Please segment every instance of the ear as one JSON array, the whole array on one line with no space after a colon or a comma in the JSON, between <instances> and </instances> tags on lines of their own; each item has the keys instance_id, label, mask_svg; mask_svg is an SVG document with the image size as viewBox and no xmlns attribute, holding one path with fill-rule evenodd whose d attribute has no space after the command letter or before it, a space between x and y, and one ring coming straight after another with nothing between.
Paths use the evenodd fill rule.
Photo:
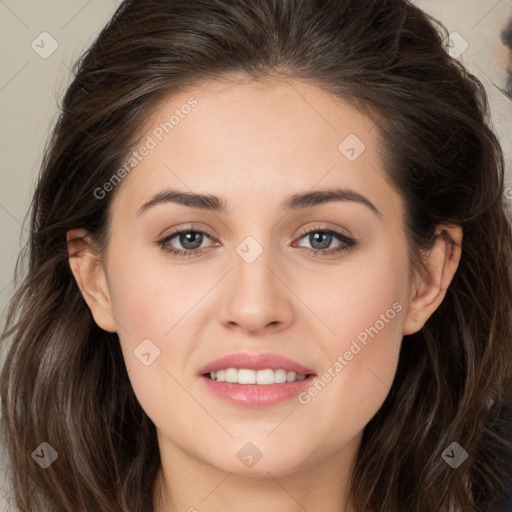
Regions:
<instances>
[{"instance_id":1,"label":"ear","mask_svg":"<svg viewBox=\"0 0 512 512\"><path fill-rule=\"evenodd\" d=\"M461 255L461 249L463 233L460 226L439 225L436 229L435 241L431 249L425 255L424 268L416 272L411 287L411 298L405 318L403 329L403 335L414 334L421 329L428 319L443 301L448 287L458 267Z\"/></svg>"},{"instance_id":2,"label":"ear","mask_svg":"<svg viewBox=\"0 0 512 512\"><path fill-rule=\"evenodd\" d=\"M86 230L82 229L74 229L67 232L68 259L72 273L97 325L105 331L116 332L116 323L114 318L108 285L100 253L95 247L92 238Z\"/></svg>"}]
</instances>

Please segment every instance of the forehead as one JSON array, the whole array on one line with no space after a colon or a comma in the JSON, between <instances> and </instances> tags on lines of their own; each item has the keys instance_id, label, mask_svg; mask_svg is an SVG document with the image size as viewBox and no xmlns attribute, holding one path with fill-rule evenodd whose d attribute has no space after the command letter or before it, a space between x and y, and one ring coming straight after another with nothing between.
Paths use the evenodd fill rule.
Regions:
<instances>
[{"instance_id":1,"label":"forehead","mask_svg":"<svg viewBox=\"0 0 512 512\"><path fill-rule=\"evenodd\" d=\"M299 80L266 79L260 82L251 81L217 80L201 84L168 97L161 101L145 125L139 144L134 150L144 154L123 180L115 195L139 207L149 195L172 188L227 197L227 207L252 203L259 197L268 204L272 201L281 204L284 195L314 187L349 186L358 189L376 188L383 202L386 193L394 195L379 156L379 131L374 123L349 103L315 86Z\"/></svg>"}]
</instances>

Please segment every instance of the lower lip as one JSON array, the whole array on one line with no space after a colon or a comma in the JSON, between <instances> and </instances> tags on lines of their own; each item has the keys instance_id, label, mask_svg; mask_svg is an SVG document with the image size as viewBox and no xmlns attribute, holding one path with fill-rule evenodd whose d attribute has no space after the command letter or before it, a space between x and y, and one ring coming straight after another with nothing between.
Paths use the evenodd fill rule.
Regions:
<instances>
[{"instance_id":1,"label":"lower lip","mask_svg":"<svg viewBox=\"0 0 512 512\"><path fill-rule=\"evenodd\" d=\"M211 379L205 376L200 376L206 386L213 394L226 401L241 407L264 407L273 405L284 401L296 396L310 386L315 376L310 376L300 381L263 385L251 384L245 385L236 383L220 382Z\"/></svg>"}]
</instances>

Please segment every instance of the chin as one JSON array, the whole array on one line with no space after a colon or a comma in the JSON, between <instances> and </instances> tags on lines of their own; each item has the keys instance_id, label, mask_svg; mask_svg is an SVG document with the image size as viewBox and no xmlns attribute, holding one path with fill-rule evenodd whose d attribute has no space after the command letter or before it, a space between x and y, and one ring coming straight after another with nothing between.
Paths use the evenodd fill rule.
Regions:
<instances>
[{"instance_id":1,"label":"chin","mask_svg":"<svg viewBox=\"0 0 512 512\"><path fill-rule=\"evenodd\" d=\"M306 453L302 445L299 452L296 446L276 446L268 441L254 442L244 440L236 443L220 453L212 453L207 463L215 468L225 472L247 476L251 475L257 477L268 477L268 473L275 477L288 475L304 469L310 465L312 457Z\"/></svg>"}]
</instances>

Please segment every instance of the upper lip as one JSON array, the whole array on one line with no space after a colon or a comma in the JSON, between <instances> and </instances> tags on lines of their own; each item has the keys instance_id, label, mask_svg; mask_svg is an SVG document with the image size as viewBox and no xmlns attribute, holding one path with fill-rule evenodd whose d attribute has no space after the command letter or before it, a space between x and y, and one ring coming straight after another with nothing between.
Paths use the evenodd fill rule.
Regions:
<instances>
[{"instance_id":1,"label":"upper lip","mask_svg":"<svg viewBox=\"0 0 512 512\"><path fill-rule=\"evenodd\" d=\"M290 359L280 355L272 353L253 354L242 352L227 355L214 360L209 363L200 369L199 373L203 375L223 369L231 368L259 370L268 369L282 369L294 372L299 375L313 374L313 371Z\"/></svg>"}]
</instances>

